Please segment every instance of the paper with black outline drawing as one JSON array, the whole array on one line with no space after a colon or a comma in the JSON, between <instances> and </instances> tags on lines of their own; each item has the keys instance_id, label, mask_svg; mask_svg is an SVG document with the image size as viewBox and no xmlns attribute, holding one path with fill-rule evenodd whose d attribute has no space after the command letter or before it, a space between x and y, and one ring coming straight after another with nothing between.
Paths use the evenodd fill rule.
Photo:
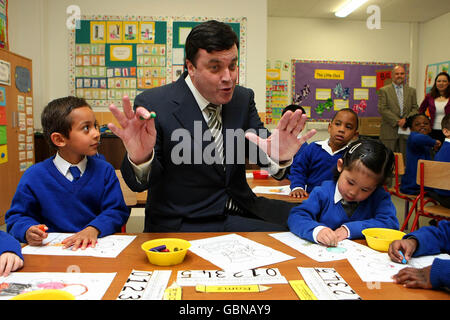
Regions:
<instances>
[{"instance_id":1,"label":"paper with black outline drawing","mask_svg":"<svg viewBox=\"0 0 450 320\"><path fill-rule=\"evenodd\" d=\"M219 267L223 270L228 272L237 272L249 269L252 269L267 265L278 263L295 258L239 235L235 234L226 235L191 241L190 251L207 260Z\"/></svg>"},{"instance_id":2,"label":"paper with black outline drawing","mask_svg":"<svg viewBox=\"0 0 450 320\"><path fill-rule=\"evenodd\" d=\"M47 255L72 256L89 256L107 258L116 258L137 236L123 235L111 235L99 238L95 248L89 247L84 250L80 249L74 250L71 248L64 249L61 243L64 239L73 235L75 233L48 233L48 237L43 242L43 246L32 246L28 245L22 248L22 254Z\"/></svg>"},{"instance_id":3,"label":"paper with black outline drawing","mask_svg":"<svg viewBox=\"0 0 450 320\"><path fill-rule=\"evenodd\" d=\"M299 237L291 232L282 232L278 233L268 234L283 243L289 246L312 259L313 259L319 262L325 262L345 259L350 255L368 255L377 253L378 252L366 246L347 239L344 240L338 243L337 247L329 247L306 240Z\"/></svg>"}]
</instances>

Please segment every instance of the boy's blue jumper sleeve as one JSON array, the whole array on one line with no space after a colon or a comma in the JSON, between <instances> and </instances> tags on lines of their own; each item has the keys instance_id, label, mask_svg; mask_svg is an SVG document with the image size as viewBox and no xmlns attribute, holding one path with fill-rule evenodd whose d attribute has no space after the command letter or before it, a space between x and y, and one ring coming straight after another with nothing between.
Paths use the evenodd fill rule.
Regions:
<instances>
[{"instance_id":1,"label":"boy's blue jumper sleeve","mask_svg":"<svg viewBox=\"0 0 450 320\"><path fill-rule=\"evenodd\" d=\"M21 246L19 242L13 237L5 232L1 231L0 232L0 255L6 252L11 252L15 254L21 258L23 261L24 259L21 250Z\"/></svg>"}]
</instances>

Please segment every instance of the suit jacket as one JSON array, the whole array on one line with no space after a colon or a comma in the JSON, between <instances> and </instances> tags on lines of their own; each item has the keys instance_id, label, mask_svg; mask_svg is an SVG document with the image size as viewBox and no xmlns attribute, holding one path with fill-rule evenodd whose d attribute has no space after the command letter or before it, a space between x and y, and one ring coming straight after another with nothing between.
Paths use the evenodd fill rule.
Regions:
<instances>
[{"instance_id":1,"label":"suit jacket","mask_svg":"<svg viewBox=\"0 0 450 320\"><path fill-rule=\"evenodd\" d=\"M156 112L155 124L157 132L157 139L148 183L143 184L136 181L133 169L126 156L121 169L124 179L131 189L138 192L148 189L145 224L144 231L156 230L165 231L177 231L184 219L212 219L223 215L226 202L230 196L242 208L256 214L263 210L265 201L259 201L246 182L245 171L245 159L238 157L248 153L251 144L244 138L243 133L248 129L262 130L268 133L258 115L254 100L254 94L252 90L237 86L230 102L222 106L222 118L225 155L233 151L233 156L228 157L224 170L223 164L206 164L201 154L210 150L210 141L203 141L202 137L209 129L194 97L184 79L188 73L184 73L176 82L160 87L147 90L136 97L134 104ZM226 129L241 129L243 145L237 142L230 144L231 137L226 133ZM180 156L185 159L184 163L180 163ZM285 221L289 212L286 212Z\"/></svg>"},{"instance_id":2,"label":"suit jacket","mask_svg":"<svg viewBox=\"0 0 450 320\"><path fill-rule=\"evenodd\" d=\"M400 119L409 117L418 112L417 98L415 89L406 85L403 86L403 113L400 115L400 107L396 92L393 84L390 84L383 87L379 90L378 111L382 117L380 131L380 139L398 139L398 127L397 123Z\"/></svg>"}]
</instances>

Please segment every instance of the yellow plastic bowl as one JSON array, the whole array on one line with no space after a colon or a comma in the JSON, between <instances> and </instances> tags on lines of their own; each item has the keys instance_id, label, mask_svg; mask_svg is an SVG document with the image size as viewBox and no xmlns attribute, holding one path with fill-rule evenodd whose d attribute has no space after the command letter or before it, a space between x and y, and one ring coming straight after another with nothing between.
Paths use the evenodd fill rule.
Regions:
<instances>
[{"instance_id":1,"label":"yellow plastic bowl","mask_svg":"<svg viewBox=\"0 0 450 320\"><path fill-rule=\"evenodd\" d=\"M141 246L142 250L145 252L150 263L155 265L162 266L169 266L179 264L183 261L188 250L191 245L188 241L182 239L172 238L162 238L144 242ZM157 247L163 245L171 252L155 252L149 250L156 247ZM178 251L175 251L177 247Z\"/></svg>"},{"instance_id":2,"label":"yellow plastic bowl","mask_svg":"<svg viewBox=\"0 0 450 320\"><path fill-rule=\"evenodd\" d=\"M383 228L370 228L362 230L362 233L365 237L368 244L371 248L379 251L383 251L388 252L389 246L394 240L398 240L402 239L405 233L398 230Z\"/></svg>"},{"instance_id":3,"label":"yellow plastic bowl","mask_svg":"<svg viewBox=\"0 0 450 320\"><path fill-rule=\"evenodd\" d=\"M75 299L74 295L69 292L63 290L55 289L44 289L40 290L37 290L24 293L18 295L10 299L13 300L75 300Z\"/></svg>"}]
</instances>

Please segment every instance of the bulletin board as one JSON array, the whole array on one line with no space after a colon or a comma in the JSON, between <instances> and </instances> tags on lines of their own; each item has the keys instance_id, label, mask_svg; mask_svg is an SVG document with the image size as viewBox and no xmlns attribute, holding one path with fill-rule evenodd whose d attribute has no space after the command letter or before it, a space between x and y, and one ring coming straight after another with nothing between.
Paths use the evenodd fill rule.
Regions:
<instances>
[{"instance_id":1,"label":"bulletin board","mask_svg":"<svg viewBox=\"0 0 450 320\"><path fill-rule=\"evenodd\" d=\"M425 91L425 95L430 92L430 91L434 84L434 81L438 73L444 72L449 73L449 69L450 61L443 61L445 62L441 62L427 65L426 67L425 76L425 86L424 84Z\"/></svg>"},{"instance_id":2,"label":"bulletin board","mask_svg":"<svg viewBox=\"0 0 450 320\"><path fill-rule=\"evenodd\" d=\"M292 91L291 89L293 103L301 105L310 115L311 119L327 121L332 118L335 112L344 108L351 108L357 113L359 117L379 117L378 108L378 96L377 91L386 84L391 83L391 71L395 65L402 65L405 69L406 74L405 80L408 84L409 64L399 63L359 62L333 61L292 60Z\"/></svg>"},{"instance_id":3,"label":"bulletin board","mask_svg":"<svg viewBox=\"0 0 450 320\"><path fill-rule=\"evenodd\" d=\"M204 21L215 19L206 17L198 18L175 17L113 16L99 15L95 16L81 16L77 29L69 31L69 94L84 98L93 107L107 107L112 103L121 107L121 100L124 95L129 96L131 101L140 93L148 89L161 86L174 81L184 72L184 42L189 31L196 25ZM237 34L240 42L239 63L239 77L242 84L245 80L246 22L246 18L223 18L218 20L229 24Z\"/></svg>"},{"instance_id":4,"label":"bulletin board","mask_svg":"<svg viewBox=\"0 0 450 320\"><path fill-rule=\"evenodd\" d=\"M5 48L3 49L9 50L8 27L8 0L0 0L0 48Z\"/></svg>"}]
</instances>

